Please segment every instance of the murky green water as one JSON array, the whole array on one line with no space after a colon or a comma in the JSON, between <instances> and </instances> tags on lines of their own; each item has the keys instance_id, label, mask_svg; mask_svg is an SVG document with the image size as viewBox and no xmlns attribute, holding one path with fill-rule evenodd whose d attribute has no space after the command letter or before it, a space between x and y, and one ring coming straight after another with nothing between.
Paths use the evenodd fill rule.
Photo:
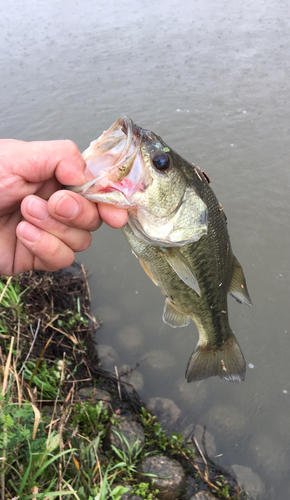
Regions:
<instances>
[{"instance_id":1,"label":"murky green water","mask_svg":"<svg viewBox=\"0 0 290 500\"><path fill-rule=\"evenodd\" d=\"M183 378L189 356L196 344L198 335L194 324L177 331L162 323L163 297L146 276L133 256L121 232L103 227L95 234L93 245L79 258L91 272L92 312L102 314L104 325L98 333L98 342L112 345L120 355L120 363L138 364L144 379L143 398L159 396L171 398L182 410L182 426L197 423L204 425L214 434L221 463L247 465L257 472L266 484L269 498L284 500L289 492L290 426L289 406L290 390L289 363L290 348L289 299L290 268L289 194L290 177L289 162L290 92L289 31L290 5L286 0L230 2L209 0L177 1L97 1L12 1L8 3L1 0L0 5L0 110L0 136L31 140L69 138L75 141L82 150L121 114L126 114L143 127L154 130L171 146L208 173L214 190L227 214L233 249L243 266L254 307L250 310L229 299L230 321L249 365L245 383L231 384L215 378L188 386ZM161 370L148 367L142 357L152 349L161 349L174 359L170 366ZM125 349L120 330L129 326L139 329L140 343L131 349Z\"/></svg>"}]
</instances>

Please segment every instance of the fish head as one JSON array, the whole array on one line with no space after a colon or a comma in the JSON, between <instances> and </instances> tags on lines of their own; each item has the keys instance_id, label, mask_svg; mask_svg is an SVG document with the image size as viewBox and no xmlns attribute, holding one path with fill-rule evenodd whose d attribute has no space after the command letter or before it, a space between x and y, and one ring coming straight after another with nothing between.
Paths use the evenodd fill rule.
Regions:
<instances>
[{"instance_id":1,"label":"fish head","mask_svg":"<svg viewBox=\"0 0 290 500\"><path fill-rule=\"evenodd\" d=\"M191 242L199 240L201 236L207 233L208 217L207 206L195 190L192 180L192 176L186 176L186 170L195 168L167 146L159 136L134 124L130 118L122 116L83 152L83 157L87 164L87 177L92 179L83 186L69 188L94 202L103 202L128 209L129 215L128 223L136 236L147 243L162 246L181 246Z\"/></svg>"}]
</instances>

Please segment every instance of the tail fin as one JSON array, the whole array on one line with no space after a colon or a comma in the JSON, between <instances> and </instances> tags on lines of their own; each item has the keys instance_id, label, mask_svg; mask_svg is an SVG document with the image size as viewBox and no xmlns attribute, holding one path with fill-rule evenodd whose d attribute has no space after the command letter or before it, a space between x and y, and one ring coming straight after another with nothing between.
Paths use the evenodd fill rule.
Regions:
<instances>
[{"instance_id":1,"label":"tail fin","mask_svg":"<svg viewBox=\"0 0 290 500\"><path fill-rule=\"evenodd\" d=\"M189 360L186 372L186 376L187 382L202 380L213 376L217 376L228 381L235 382L243 381L245 379L246 365L244 357L233 333L230 336L220 347L209 346L205 346L197 344L196 348Z\"/></svg>"}]
</instances>

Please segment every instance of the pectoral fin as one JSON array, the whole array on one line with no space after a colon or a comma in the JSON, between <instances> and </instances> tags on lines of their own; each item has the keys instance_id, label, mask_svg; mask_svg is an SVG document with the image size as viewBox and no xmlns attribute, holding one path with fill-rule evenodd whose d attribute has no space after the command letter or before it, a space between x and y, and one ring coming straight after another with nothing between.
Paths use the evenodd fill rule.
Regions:
<instances>
[{"instance_id":1,"label":"pectoral fin","mask_svg":"<svg viewBox=\"0 0 290 500\"><path fill-rule=\"evenodd\" d=\"M195 275L188 262L181 252L176 248L162 248L162 252L167 261L180 278L186 285L195 290L198 295L201 296L201 293L196 276Z\"/></svg>"},{"instance_id":2,"label":"pectoral fin","mask_svg":"<svg viewBox=\"0 0 290 500\"><path fill-rule=\"evenodd\" d=\"M230 295L234 297L238 302L246 305L252 308L252 303L248 292L244 275L243 271L241 266L234 256L234 264L232 277L230 285L229 290Z\"/></svg>"},{"instance_id":3,"label":"pectoral fin","mask_svg":"<svg viewBox=\"0 0 290 500\"><path fill-rule=\"evenodd\" d=\"M179 327L187 326L190 322L190 318L173 307L173 306L168 299L166 299L162 318L164 322L174 328Z\"/></svg>"}]
</instances>

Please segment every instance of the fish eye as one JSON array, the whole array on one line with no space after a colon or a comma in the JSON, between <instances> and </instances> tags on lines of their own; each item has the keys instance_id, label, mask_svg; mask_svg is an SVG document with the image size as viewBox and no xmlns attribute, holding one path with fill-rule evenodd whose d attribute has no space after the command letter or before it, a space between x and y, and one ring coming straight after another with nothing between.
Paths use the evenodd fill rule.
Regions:
<instances>
[{"instance_id":1,"label":"fish eye","mask_svg":"<svg viewBox=\"0 0 290 500\"><path fill-rule=\"evenodd\" d=\"M152 160L154 165L156 169L161 170L166 170L170 165L170 159L166 153L157 153L153 158Z\"/></svg>"}]
</instances>

